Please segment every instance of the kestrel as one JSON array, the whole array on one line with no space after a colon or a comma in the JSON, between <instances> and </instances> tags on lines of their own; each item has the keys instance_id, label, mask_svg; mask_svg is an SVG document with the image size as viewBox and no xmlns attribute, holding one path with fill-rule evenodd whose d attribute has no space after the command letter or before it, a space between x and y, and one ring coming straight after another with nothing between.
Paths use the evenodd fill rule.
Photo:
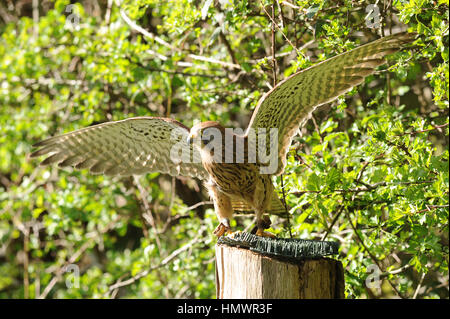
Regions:
<instances>
[{"instance_id":1,"label":"kestrel","mask_svg":"<svg viewBox=\"0 0 450 319\"><path fill-rule=\"evenodd\" d=\"M218 237L231 230L229 222L235 209L250 208L256 213L257 235L272 236L263 230L269 227L270 221L265 214L284 207L274 191L271 176L282 174L286 163L286 156L293 137L308 117L318 106L331 101L358 85L379 66L385 63L384 57L397 51L404 44L413 40L416 36L406 33L397 33L377 40L331 58L292 75L281 82L261 98L254 111L247 129L243 134L237 134L216 122L199 123L190 129L174 119L155 117L138 117L96 125L44 140L34 145L38 150L32 153L31 157L51 154L40 164L44 165L58 163L59 167L72 166L78 169L87 168L93 173L109 175L129 175L156 172L193 177L203 180L214 203L214 207L220 223L214 232Z\"/></svg>"}]
</instances>

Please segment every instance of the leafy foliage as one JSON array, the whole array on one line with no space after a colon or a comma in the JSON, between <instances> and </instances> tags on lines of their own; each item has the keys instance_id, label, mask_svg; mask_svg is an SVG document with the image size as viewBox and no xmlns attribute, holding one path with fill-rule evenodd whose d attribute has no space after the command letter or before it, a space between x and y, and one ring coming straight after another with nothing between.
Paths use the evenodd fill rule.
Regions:
<instances>
[{"instance_id":1,"label":"leafy foliage","mask_svg":"<svg viewBox=\"0 0 450 319\"><path fill-rule=\"evenodd\" d=\"M340 259L345 266L347 298L395 297L448 298L448 162L448 54L448 1L413 1L395 0L380 6L383 29L371 29L365 24L367 1L276 1L272 17L272 1L130 1L83 1L72 5L66 0L40 2L35 8L29 0L0 5L0 298L40 298L118 297L133 298L214 297L214 239L211 233L217 221L207 196L198 181L155 174L132 178L111 178L90 175L85 171L69 171L51 167L37 167L38 162L27 158L33 143L47 137L101 122L136 116L170 116L189 126L196 120L219 120L228 127L245 127L258 100L274 83L299 70L376 38L380 31L387 34L407 29L420 35L413 48L393 55L388 64L348 94L320 108L297 136L290 151L285 175L275 180L280 195L283 185L287 203L291 207L289 220L273 216L273 232L285 236L341 241ZM380 289L367 286L373 264L379 269ZM251 223L251 218L238 216L231 226L242 229ZM75 264L79 270L79 282L68 268ZM277 64L274 72L272 56L273 43Z\"/></svg>"}]
</instances>

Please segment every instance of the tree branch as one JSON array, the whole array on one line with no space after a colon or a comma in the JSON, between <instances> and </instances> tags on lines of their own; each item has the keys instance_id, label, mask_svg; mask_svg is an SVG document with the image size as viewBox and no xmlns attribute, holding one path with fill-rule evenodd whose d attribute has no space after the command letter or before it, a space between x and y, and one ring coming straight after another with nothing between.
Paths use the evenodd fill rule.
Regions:
<instances>
[{"instance_id":1,"label":"tree branch","mask_svg":"<svg viewBox=\"0 0 450 319\"><path fill-rule=\"evenodd\" d=\"M155 221L149 204L147 198L146 198L148 194L142 186L137 176L133 175L134 184L136 185L139 191L141 199L145 212L142 216L152 228L154 233L157 246L159 251L161 251L161 245Z\"/></svg>"},{"instance_id":2,"label":"tree branch","mask_svg":"<svg viewBox=\"0 0 450 319\"><path fill-rule=\"evenodd\" d=\"M96 235L92 237L83 244L64 264L56 270L54 276L44 290L37 298L40 299L45 299L50 292L54 286L60 279L61 276L64 272L67 266L76 262L81 255L88 249L93 242L103 234L107 232L115 226L118 220L123 218L123 216L119 216L107 225L104 229L99 231Z\"/></svg>"},{"instance_id":3,"label":"tree branch","mask_svg":"<svg viewBox=\"0 0 450 319\"><path fill-rule=\"evenodd\" d=\"M120 14L122 18L130 27L136 31L160 44L165 47L173 51L178 52L182 52L182 50L172 45L161 38L149 32L135 23L135 22L128 17L123 9L120 9ZM241 69L241 66L237 64L221 61L213 58L200 56L201 55L190 54L185 55L194 60L206 62L220 65L224 67L237 69ZM181 65L177 61L176 64Z\"/></svg>"},{"instance_id":4,"label":"tree branch","mask_svg":"<svg viewBox=\"0 0 450 319\"><path fill-rule=\"evenodd\" d=\"M164 266L168 264L174 260L177 256L190 248L201 241L200 234L207 228L203 225L199 230L197 236L193 239L187 244L173 251L170 255L165 258L157 265L150 267L150 268L140 272L134 276L124 281L119 280L114 284L109 287L106 295L111 294L109 293L115 294L114 291L122 287L133 284L133 283L146 276L151 272Z\"/></svg>"}]
</instances>

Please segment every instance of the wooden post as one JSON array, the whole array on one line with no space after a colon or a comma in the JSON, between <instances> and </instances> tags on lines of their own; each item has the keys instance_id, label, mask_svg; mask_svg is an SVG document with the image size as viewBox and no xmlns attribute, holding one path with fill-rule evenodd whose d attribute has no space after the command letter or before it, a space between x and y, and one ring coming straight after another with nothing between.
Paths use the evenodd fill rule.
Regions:
<instances>
[{"instance_id":1,"label":"wooden post","mask_svg":"<svg viewBox=\"0 0 450 319\"><path fill-rule=\"evenodd\" d=\"M330 258L308 259L297 261L287 261L272 257L265 256L247 249L230 246L223 244L216 244L216 298L221 299L247 298L264 299L325 299L344 298L344 276L341 262Z\"/></svg>"}]
</instances>

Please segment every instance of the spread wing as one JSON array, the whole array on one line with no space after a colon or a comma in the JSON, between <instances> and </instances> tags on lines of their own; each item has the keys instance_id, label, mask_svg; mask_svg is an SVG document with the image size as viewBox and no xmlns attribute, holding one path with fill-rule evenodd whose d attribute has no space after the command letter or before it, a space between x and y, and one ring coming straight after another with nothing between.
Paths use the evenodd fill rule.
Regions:
<instances>
[{"instance_id":1,"label":"spread wing","mask_svg":"<svg viewBox=\"0 0 450 319\"><path fill-rule=\"evenodd\" d=\"M286 156L293 137L312 111L319 106L335 99L363 81L365 77L373 73L378 66L385 63L384 56L396 52L402 44L412 41L416 35L405 33L400 33L385 37L336 56L292 75L281 82L261 98L251 118L246 134L248 136L252 128L257 135L258 129L263 128L269 129L278 128L278 168L275 173L277 175L282 173L286 164ZM271 153L268 149L266 154ZM265 144L269 146L270 142Z\"/></svg>"},{"instance_id":2,"label":"spread wing","mask_svg":"<svg viewBox=\"0 0 450 319\"><path fill-rule=\"evenodd\" d=\"M186 142L189 132L188 128L176 121L168 118L146 117L137 117L124 120L104 123L81 129L62 135L49 138L34 145L38 150L32 153L29 157L35 157L43 155L50 155L40 165L44 165L57 163L61 167L71 166L80 169L87 168L94 174L117 175L125 175L142 174L150 172L157 172L166 173L174 176L181 175L205 179L208 175L201 163L199 152Z\"/></svg>"}]
</instances>

